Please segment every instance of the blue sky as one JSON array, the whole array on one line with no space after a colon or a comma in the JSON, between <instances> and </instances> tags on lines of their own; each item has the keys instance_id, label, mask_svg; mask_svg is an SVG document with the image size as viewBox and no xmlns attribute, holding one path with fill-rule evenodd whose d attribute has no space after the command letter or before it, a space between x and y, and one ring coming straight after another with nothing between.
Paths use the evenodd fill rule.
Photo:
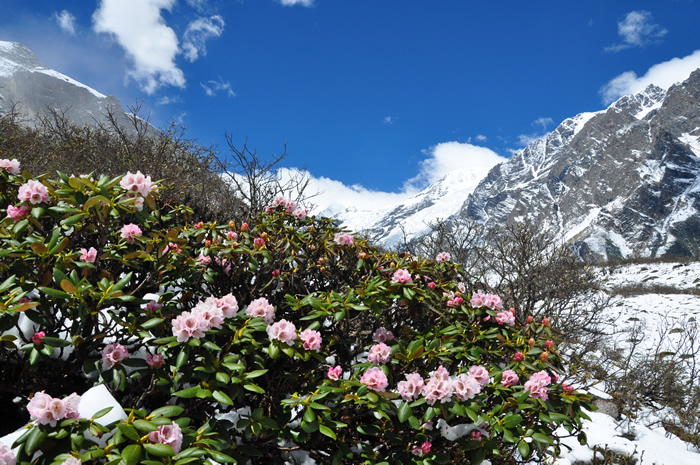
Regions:
<instances>
[{"instance_id":1,"label":"blue sky","mask_svg":"<svg viewBox=\"0 0 700 465\"><path fill-rule=\"evenodd\" d=\"M446 171L481 163L492 164L555 128L562 120L581 112L604 109L610 101L656 80L666 87L700 65L700 2L691 0L642 1L590 0L584 2L540 1L473 2L457 0L110 0L93 1L3 0L0 4L0 40L20 41L32 49L43 63L106 94L117 96L124 106L142 100L154 124L161 127L174 119L188 127L188 134L206 145L216 143L225 151L224 132L230 132L239 144L245 140L262 155L282 152L285 141L291 156L284 162L289 166L306 166L314 177L336 180L348 187L406 195L440 177Z\"/></svg>"}]
</instances>

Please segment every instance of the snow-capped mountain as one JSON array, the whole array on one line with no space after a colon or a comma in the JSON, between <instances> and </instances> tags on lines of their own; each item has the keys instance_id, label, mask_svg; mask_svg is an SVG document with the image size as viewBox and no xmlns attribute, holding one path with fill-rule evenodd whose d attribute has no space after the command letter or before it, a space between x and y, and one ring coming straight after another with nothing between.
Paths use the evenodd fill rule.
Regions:
<instances>
[{"instance_id":1,"label":"snow-capped mountain","mask_svg":"<svg viewBox=\"0 0 700 465\"><path fill-rule=\"evenodd\" d=\"M32 51L20 43L14 42L0 41L0 114L5 114L13 110L30 121L52 108L78 125L93 124L106 121L107 108L113 111L121 125L128 129L133 127L128 116L124 111L116 97L107 96L61 73L51 69L41 63Z\"/></svg>"},{"instance_id":2,"label":"snow-capped mountain","mask_svg":"<svg viewBox=\"0 0 700 465\"><path fill-rule=\"evenodd\" d=\"M489 228L517 222L526 222L550 231L562 240L575 245L583 257L600 259L623 256L698 255L700 251L700 74L698 69L684 82L665 90L652 85L638 94L623 97L606 110L580 114L564 121L551 133L512 155L509 160L497 165L477 184L473 178L454 181L465 174L456 172L433 184L408 202L374 216L346 213L337 215L346 227L364 232L375 241L391 246L401 237L399 225L403 225L409 237L425 231L425 222L460 214L476 219Z\"/></svg>"}]
</instances>

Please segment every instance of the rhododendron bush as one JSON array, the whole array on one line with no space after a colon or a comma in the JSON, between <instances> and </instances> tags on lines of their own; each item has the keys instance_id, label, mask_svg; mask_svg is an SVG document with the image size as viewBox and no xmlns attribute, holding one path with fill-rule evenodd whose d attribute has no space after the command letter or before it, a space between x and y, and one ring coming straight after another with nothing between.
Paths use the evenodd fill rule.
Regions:
<instances>
[{"instance_id":1,"label":"rhododendron bush","mask_svg":"<svg viewBox=\"0 0 700 465\"><path fill-rule=\"evenodd\" d=\"M14 446L17 463L207 463L284 463L294 451L306 451L318 463L481 463L521 463L543 459L558 450L560 434L579 435L589 399L566 384L566 372L548 321L516 319L497 296L478 292L461 282L460 268L444 256L437 262L381 252L333 225L330 219L311 217L281 198L256 218L241 224L191 223L188 207L160 204L157 184L141 172L117 178L72 177L59 173L56 180L18 172L10 165L0 175L1 210L7 214L0 224L0 308L2 396L13 401L19 416L11 429L25 428ZM105 384L129 416L115 424L99 423L106 409L89 418L78 417L80 394L95 384ZM26 205L27 215L15 213Z\"/></svg>"}]
</instances>

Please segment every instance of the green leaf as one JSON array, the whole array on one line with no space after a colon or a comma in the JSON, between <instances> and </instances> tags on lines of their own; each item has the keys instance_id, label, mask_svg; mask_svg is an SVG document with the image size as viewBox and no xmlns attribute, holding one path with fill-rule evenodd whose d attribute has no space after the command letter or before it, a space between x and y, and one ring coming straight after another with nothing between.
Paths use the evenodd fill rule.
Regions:
<instances>
[{"instance_id":1,"label":"green leaf","mask_svg":"<svg viewBox=\"0 0 700 465\"><path fill-rule=\"evenodd\" d=\"M68 299L71 297L68 293L54 289L49 287L44 287L42 286L37 288L48 296L63 299Z\"/></svg>"},{"instance_id":2,"label":"green leaf","mask_svg":"<svg viewBox=\"0 0 700 465\"><path fill-rule=\"evenodd\" d=\"M164 320L163 318L152 318L142 324L141 327L148 330L161 324Z\"/></svg>"},{"instance_id":3,"label":"green leaf","mask_svg":"<svg viewBox=\"0 0 700 465\"><path fill-rule=\"evenodd\" d=\"M402 402L398 410L398 418L401 423L404 423L412 414L412 410L409 403L404 401L405 402Z\"/></svg>"},{"instance_id":4,"label":"green leaf","mask_svg":"<svg viewBox=\"0 0 700 465\"><path fill-rule=\"evenodd\" d=\"M40 449L45 443L49 435L43 431L38 427L34 426L32 431L26 441L25 446L25 450L30 457L34 452Z\"/></svg>"},{"instance_id":5,"label":"green leaf","mask_svg":"<svg viewBox=\"0 0 700 465\"><path fill-rule=\"evenodd\" d=\"M258 386L254 384L244 384L243 387L247 390L258 393L263 394L265 393L265 390L259 386Z\"/></svg>"},{"instance_id":6,"label":"green leaf","mask_svg":"<svg viewBox=\"0 0 700 465\"><path fill-rule=\"evenodd\" d=\"M319 431L326 436L327 436L334 440L337 440L337 436L333 430L324 425L319 425Z\"/></svg>"},{"instance_id":7,"label":"green leaf","mask_svg":"<svg viewBox=\"0 0 700 465\"><path fill-rule=\"evenodd\" d=\"M150 418L161 415L166 417L177 416L181 414L184 410L183 408L178 406L171 405L167 406L161 407L153 411L149 416Z\"/></svg>"},{"instance_id":8,"label":"green leaf","mask_svg":"<svg viewBox=\"0 0 700 465\"><path fill-rule=\"evenodd\" d=\"M221 391L216 390L212 393L212 397L220 403L228 405L233 405L233 402L229 396L225 393Z\"/></svg>"},{"instance_id":9,"label":"green leaf","mask_svg":"<svg viewBox=\"0 0 700 465\"><path fill-rule=\"evenodd\" d=\"M263 369L261 370L255 370L245 374L243 377L245 379L251 379L259 377L267 373L269 369Z\"/></svg>"},{"instance_id":10,"label":"green leaf","mask_svg":"<svg viewBox=\"0 0 700 465\"><path fill-rule=\"evenodd\" d=\"M142 445L148 454L157 457L170 457L176 454L170 445L164 444L159 443L151 444L146 444Z\"/></svg>"},{"instance_id":11,"label":"green leaf","mask_svg":"<svg viewBox=\"0 0 700 465\"><path fill-rule=\"evenodd\" d=\"M183 398L192 398L196 397L198 392L201 390L200 386L194 386L189 388L175 392L173 395Z\"/></svg>"},{"instance_id":12,"label":"green leaf","mask_svg":"<svg viewBox=\"0 0 700 465\"><path fill-rule=\"evenodd\" d=\"M134 427L141 431L147 432L151 432L159 430L157 429L159 428L152 423L146 420L138 419L133 422Z\"/></svg>"},{"instance_id":13,"label":"green leaf","mask_svg":"<svg viewBox=\"0 0 700 465\"><path fill-rule=\"evenodd\" d=\"M107 407L96 412L91 418L91 420L99 419L108 413L114 408L110 406L111 407Z\"/></svg>"},{"instance_id":14,"label":"green leaf","mask_svg":"<svg viewBox=\"0 0 700 465\"><path fill-rule=\"evenodd\" d=\"M554 444L554 443L551 438L541 433L534 433L532 436L534 440L540 443L549 444Z\"/></svg>"},{"instance_id":15,"label":"green leaf","mask_svg":"<svg viewBox=\"0 0 700 465\"><path fill-rule=\"evenodd\" d=\"M132 444L125 447L121 454L122 458L126 461L126 465L137 465L141 457L142 449L141 445L136 444Z\"/></svg>"},{"instance_id":16,"label":"green leaf","mask_svg":"<svg viewBox=\"0 0 700 465\"><path fill-rule=\"evenodd\" d=\"M529 445L526 441L522 440L518 443L518 451L523 459L527 459L529 457L530 451L530 447Z\"/></svg>"},{"instance_id":17,"label":"green leaf","mask_svg":"<svg viewBox=\"0 0 700 465\"><path fill-rule=\"evenodd\" d=\"M60 224L66 226L70 226L78 223L85 215L85 213L79 213L74 215L73 215L61 221Z\"/></svg>"},{"instance_id":18,"label":"green leaf","mask_svg":"<svg viewBox=\"0 0 700 465\"><path fill-rule=\"evenodd\" d=\"M504 420L504 426L509 429L514 427L518 425L522 422L523 418L521 415L517 414L509 416Z\"/></svg>"}]
</instances>

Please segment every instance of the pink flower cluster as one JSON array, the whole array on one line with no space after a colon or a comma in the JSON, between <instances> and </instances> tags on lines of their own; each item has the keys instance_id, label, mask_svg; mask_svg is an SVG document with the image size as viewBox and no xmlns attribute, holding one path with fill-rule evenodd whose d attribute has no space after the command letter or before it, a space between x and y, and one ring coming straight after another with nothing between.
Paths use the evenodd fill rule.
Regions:
<instances>
[{"instance_id":1,"label":"pink flower cluster","mask_svg":"<svg viewBox=\"0 0 700 465\"><path fill-rule=\"evenodd\" d=\"M547 387L552 381L551 377L546 371L542 370L532 375L524 385L524 389L530 392L530 397L535 398L540 398L544 400L548 399Z\"/></svg>"},{"instance_id":2,"label":"pink flower cluster","mask_svg":"<svg viewBox=\"0 0 700 465\"><path fill-rule=\"evenodd\" d=\"M16 457L11 448L0 442L0 465L16 465Z\"/></svg>"},{"instance_id":3,"label":"pink flower cluster","mask_svg":"<svg viewBox=\"0 0 700 465\"><path fill-rule=\"evenodd\" d=\"M154 300L148 302L145 306L145 310L148 312L153 312L163 307L163 304L161 304Z\"/></svg>"},{"instance_id":4,"label":"pink flower cluster","mask_svg":"<svg viewBox=\"0 0 700 465\"><path fill-rule=\"evenodd\" d=\"M8 205L7 210L7 216L14 220L16 222L21 220L25 218L29 215L29 206L26 204L22 204L18 207L14 207L13 205Z\"/></svg>"},{"instance_id":5,"label":"pink flower cluster","mask_svg":"<svg viewBox=\"0 0 700 465\"><path fill-rule=\"evenodd\" d=\"M127 349L122 345L118 343L109 344L101 351L103 365L107 368L111 368L115 365L119 364L130 355Z\"/></svg>"},{"instance_id":6,"label":"pink flower cluster","mask_svg":"<svg viewBox=\"0 0 700 465\"><path fill-rule=\"evenodd\" d=\"M125 190L131 193L136 193L145 198L149 195L152 189L152 182L150 176L145 176L139 171L134 174L129 172L120 180L120 186Z\"/></svg>"},{"instance_id":7,"label":"pink flower cluster","mask_svg":"<svg viewBox=\"0 0 700 465\"><path fill-rule=\"evenodd\" d=\"M78 260L92 264L95 262L97 255L97 251L94 247L90 247L90 249L81 248L80 251L81 254Z\"/></svg>"},{"instance_id":8,"label":"pink flower cluster","mask_svg":"<svg viewBox=\"0 0 700 465\"><path fill-rule=\"evenodd\" d=\"M285 319L283 319L269 326L266 329L268 336L271 341L277 340L290 346L292 346L297 338L296 329L295 325Z\"/></svg>"},{"instance_id":9,"label":"pink flower cluster","mask_svg":"<svg viewBox=\"0 0 700 465\"><path fill-rule=\"evenodd\" d=\"M339 245L352 245L354 241L353 236L348 233L336 233L334 236L334 242Z\"/></svg>"},{"instance_id":10,"label":"pink flower cluster","mask_svg":"<svg viewBox=\"0 0 700 465\"><path fill-rule=\"evenodd\" d=\"M142 235L142 231L138 225L131 223L124 225L121 229L121 237L125 239L127 243L131 244L135 243L137 237Z\"/></svg>"},{"instance_id":11,"label":"pink flower cluster","mask_svg":"<svg viewBox=\"0 0 700 465\"><path fill-rule=\"evenodd\" d=\"M199 303L188 312L182 312L173 322L172 331L179 342L185 342L192 338L198 339L204 336L205 332L213 328L221 328L225 318L230 318L236 315L238 308L237 300L230 293L221 298L209 297L204 301Z\"/></svg>"},{"instance_id":12,"label":"pink flower cluster","mask_svg":"<svg viewBox=\"0 0 700 465\"><path fill-rule=\"evenodd\" d=\"M501 325L505 324L509 326L514 326L515 322L515 316L513 312L509 311L505 311L497 313L495 318L497 323Z\"/></svg>"},{"instance_id":13,"label":"pink flower cluster","mask_svg":"<svg viewBox=\"0 0 700 465\"><path fill-rule=\"evenodd\" d=\"M36 345L41 345L43 341L43 339L46 335L44 331L37 331L32 337L32 342Z\"/></svg>"},{"instance_id":14,"label":"pink flower cluster","mask_svg":"<svg viewBox=\"0 0 700 465\"><path fill-rule=\"evenodd\" d=\"M82 463L81 459L73 457L69 457L64 462L63 461L61 465L82 465Z\"/></svg>"},{"instance_id":15,"label":"pink flower cluster","mask_svg":"<svg viewBox=\"0 0 700 465\"><path fill-rule=\"evenodd\" d=\"M148 438L150 442L165 444L170 446L176 454L180 452L183 440L183 435L180 426L173 421L171 425L160 425L157 431L154 431L149 434Z\"/></svg>"},{"instance_id":16,"label":"pink flower cluster","mask_svg":"<svg viewBox=\"0 0 700 465\"><path fill-rule=\"evenodd\" d=\"M446 307L454 308L458 307L463 304L464 299L458 293L456 294L450 298L449 297L446 305L448 306Z\"/></svg>"},{"instance_id":17,"label":"pink flower cluster","mask_svg":"<svg viewBox=\"0 0 700 465\"><path fill-rule=\"evenodd\" d=\"M158 354L150 355L152 354L147 354L147 362L148 366L152 369L158 369L162 367L164 363L164 356L161 354L156 353Z\"/></svg>"},{"instance_id":18,"label":"pink flower cluster","mask_svg":"<svg viewBox=\"0 0 700 465\"><path fill-rule=\"evenodd\" d=\"M265 241L262 237L258 237L254 239L254 248L256 249L260 249L265 246Z\"/></svg>"},{"instance_id":19,"label":"pink flower cluster","mask_svg":"<svg viewBox=\"0 0 700 465\"><path fill-rule=\"evenodd\" d=\"M498 295L494 294L478 292L472 295L471 302L472 307L477 308L486 306L492 310L502 310L503 306L502 300Z\"/></svg>"},{"instance_id":20,"label":"pink flower cluster","mask_svg":"<svg viewBox=\"0 0 700 465\"><path fill-rule=\"evenodd\" d=\"M337 381L340 377L341 376L343 371L341 366L336 366L330 368L327 373L327 377L332 380Z\"/></svg>"},{"instance_id":21,"label":"pink flower cluster","mask_svg":"<svg viewBox=\"0 0 700 465\"><path fill-rule=\"evenodd\" d=\"M79 418L78 408L81 397L74 393L63 399L54 398L42 391L34 394L27 406L27 409L33 419L37 420L38 424L56 426L57 422L65 418Z\"/></svg>"},{"instance_id":22,"label":"pink flower cluster","mask_svg":"<svg viewBox=\"0 0 700 465\"><path fill-rule=\"evenodd\" d=\"M383 342L394 339L394 336L392 332L388 330L384 327L380 327L374 332L372 337L375 342Z\"/></svg>"},{"instance_id":23,"label":"pink flower cluster","mask_svg":"<svg viewBox=\"0 0 700 465\"><path fill-rule=\"evenodd\" d=\"M451 401L453 395L462 401L473 398L489 381L488 371L482 366L472 366L468 373L462 373L451 379L449 373L443 366L439 366L436 370L431 373L427 381L417 373L405 374L406 380L398 382L397 387L398 394L406 401L412 401L422 395L430 406L439 401L443 403Z\"/></svg>"},{"instance_id":24,"label":"pink flower cluster","mask_svg":"<svg viewBox=\"0 0 700 465\"><path fill-rule=\"evenodd\" d=\"M297 204L293 201L282 196L277 196L273 201L266 209L267 212L271 212L275 210L279 206L283 207L287 213L291 213L297 209Z\"/></svg>"},{"instance_id":25,"label":"pink flower cluster","mask_svg":"<svg viewBox=\"0 0 700 465\"><path fill-rule=\"evenodd\" d=\"M425 454L429 453L431 449L432 445L430 441L425 441L425 442L420 445L421 446L414 445L413 444L411 453L416 456L421 457Z\"/></svg>"},{"instance_id":26,"label":"pink flower cluster","mask_svg":"<svg viewBox=\"0 0 700 465\"><path fill-rule=\"evenodd\" d=\"M20 201L25 201L35 205L49 200L49 193L47 187L43 185L40 181L30 180L18 188L18 197Z\"/></svg>"},{"instance_id":27,"label":"pink flower cluster","mask_svg":"<svg viewBox=\"0 0 700 465\"><path fill-rule=\"evenodd\" d=\"M321 349L322 338L320 332L315 330L307 329L299 333L299 338L302 342L305 350L313 350L317 351Z\"/></svg>"},{"instance_id":28,"label":"pink flower cluster","mask_svg":"<svg viewBox=\"0 0 700 465\"><path fill-rule=\"evenodd\" d=\"M451 255L447 252L442 252L438 253L435 260L437 263L441 263L446 262L451 260Z\"/></svg>"},{"instance_id":29,"label":"pink flower cluster","mask_svg":"<svg viewBox=\"0 0 700 465\"><path fill-rule=\"evenodd\" d=\"M360 381L363 384L367 385L369 389L379 392L384 392L388 384L388 380L385 374L381 368L377 367L371 367L361 376Z\"/></svg>"},{"instance_id":30,"label":"pink flower cluster","mask_svg":"<svg viewBox=\"0 0 700 465\"><path fill-rule=\"evenodd\" d=\"M0 159L0 170L3 170L11 174L16 175L20 174L20 162L16 159L8 160L10 159Z\"/></svg>"},{"instance_id":31,"label":"pink flower cluster","mask_svg":"<svg viewBox=\"0 0 700 465\"><path fill-rule=\"evenodd\" d=\"M275 312L274 308L267 299L263 297L252 301L246 309L246 315L254 317L262 317L265 322L269 324L274 321L274 316Z\"/></svg>"},{"instance_id":32,"label":"pink flower cluster","mask_svg":"<svg viewBox=\"0 0 700 465\"><path fill-rule=\"evenodd\" d=\"M506 370L502 373L502 377L501 381L502 385L506 387L516 385L519 381L519 377L515 371L511 370Z\"/></svg>"},{"instance_id":33,"label":"pink flower cluster","mask_svg":"<svg viewBox=\"0 0 700 465\"><path fill-rule=\"evenodd\" d=\"M394 272L392 278L392 282L400 284L409 284L413 282L412 278L409 271L405 269L399 269Z\"/></svg>"},{"instance_id":34,"label":"pink flower cluster","mask_svg":"<svg viewBox=\"0 0 700 465\"><path fill-rule=\"evenodd\" d=\"M212 259L208 256L204 255L201 251L196 259L197 264L201 266L208 266L212 263Z\"/></svg>"},{"instance_id":35,"label":"pink flower cluster","mask_svg":"<svg viewBox=\"0 0 700 465\"><path fill-rule=\"evenodd\" d=\"M379 364L385 364L390 360L391 356L391 348L382 342L372 346L370 349L368 358L372 363Z\"/></svg>"}]
</instances>

